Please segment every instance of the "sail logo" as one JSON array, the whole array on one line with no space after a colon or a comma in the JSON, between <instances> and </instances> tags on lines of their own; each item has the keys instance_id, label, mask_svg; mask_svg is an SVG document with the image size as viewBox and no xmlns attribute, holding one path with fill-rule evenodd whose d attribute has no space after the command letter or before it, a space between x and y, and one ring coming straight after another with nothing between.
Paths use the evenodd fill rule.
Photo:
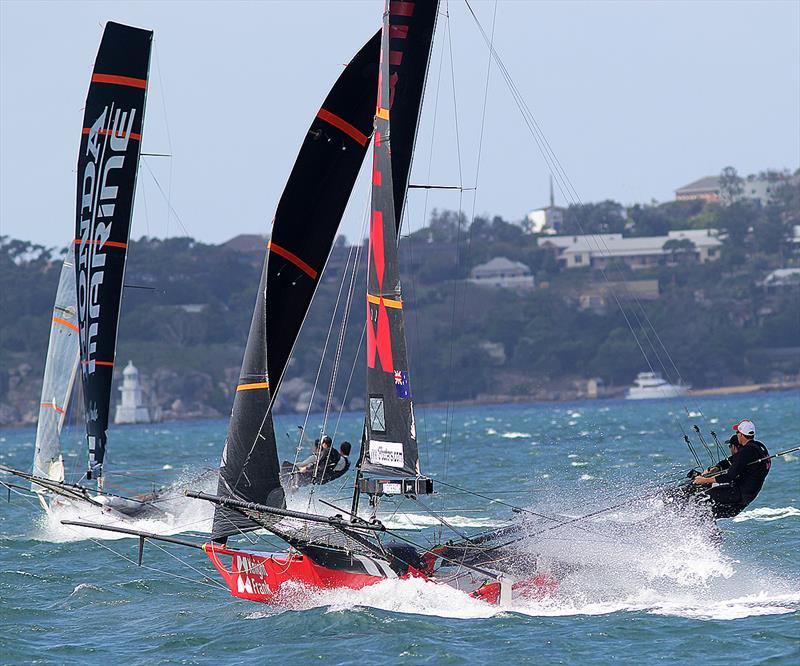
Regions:
<instances>
[{"instance_id":1,"label":"sail logo","mask_svg":"<svg viewBox=\"0 0 800 666\"><path fill-rule=\"evenodd\" d=\"M399 468L404 468L404 457L403 444L398 442L389 442L374 440L370 440L369 445L369 458L371 463L388 467Z\"/></svg>"},{"instance_id":2,"label":"sail logo","mask_svg":"<svg viewBox=\"0 0 800 666\"><path fill-rule=\"evenodd\" d=\"M109 241L119 192L116 173L125 165L125 154L130 139L137 110L133 108L127 111L106 106L88 131L85 157L88 157L81 175L80 202L80 238L75 241L78 246L78 314L80 325L80 343L86 374L95 373L102 289L105 276L107 247L125 245Z\"/></svg>"}]
</instances>

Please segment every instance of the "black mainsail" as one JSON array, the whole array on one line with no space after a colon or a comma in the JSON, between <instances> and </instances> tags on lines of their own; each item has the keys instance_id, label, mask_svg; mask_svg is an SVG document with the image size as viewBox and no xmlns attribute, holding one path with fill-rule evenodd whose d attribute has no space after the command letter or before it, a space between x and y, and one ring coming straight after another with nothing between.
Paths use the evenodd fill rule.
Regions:
<instances>
[{"instance_id":1,"label":"black mainsail","mask_svg":"<svg viewBox=\"0 0 800 666\"><path fill-rule=\"evenodd\" d=\"M342 216L367 150L371 134L380 39L379 31L356 55L337 80L311 124L277 208L263 269L221 465L218 494L277 507L286 503L279 476L279 467L270 407L272 396L276 393L329 254ZM236 511L219 505L215 512L211 538L220 541L235 533L261 527Z\"/></svg>"},{"instance_id":2,"label":"black mainsail","mask_svg":"<svg viewBox=\"0 0 800 666\"><path fill-rule=\"evenodd\" d=\"M398 204L405 196L412 145L397 146L394 140L413 142L421 97L415 101L414 127L396 137L390 119L395 113L390 109L399 79L390 64L404 61L411 28L399 39L397 28L400 20L412 17L419 7L429 11L429 35L424 53L426 64L430 51L430 40L436 15L436 3L389 2L384 17L377 102L374 123L374 147L367 297L367 408L365 431L360 467L360 488L371 494L403 494L412 490L407 484L395 482L411 477L421 479L405 335L405 326L396 237L398 211L402 212L402 203ZM392 158L396 150L407 150L408 158L399 169L399 177L405 179L399 194L395 183ZM413 484L413 492L430 492L430 482Z\"/></svg>"},{"instance_id":3,"label":"black mainsail","mask_svg":"<svg viewBox=\"0 0 800 666\"><path fill-rule=\"evenodd\" d=\"M85 401L89 455L88 478L100 478L102 474L121 296L140 151L152 38L153 32L111 22L107 22L95 63L87 98L77 168L77 185L75 254L82 381Z\"/></svg>"}]
</instances>

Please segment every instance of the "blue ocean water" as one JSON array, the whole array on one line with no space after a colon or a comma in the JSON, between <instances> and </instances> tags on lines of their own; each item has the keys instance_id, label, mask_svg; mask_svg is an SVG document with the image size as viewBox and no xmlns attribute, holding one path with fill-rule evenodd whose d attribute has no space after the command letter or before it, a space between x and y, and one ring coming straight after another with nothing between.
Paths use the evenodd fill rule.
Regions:
<instances>
[{"instance_id":1,"label":"blue ocean water","mask_svg":"<svg viewBox=\"0 0 800 666\"><path fill-rule=\"evenodd\" d=\"M463 664L502 659L506 663L694 662L795 664L800 660L800 454L777 458L760 497L737 519L720 522L719 538L665 508L660 501L625 503L655 486L680 478L692 464L680 432L696 422L709 442L712 428L727 439L731 424L745 417L753 419L771 452L799 445L800 392L785 392L702 399L634 402L608 401L417 410L422 467L436 479L542 513L575 517L620 504L616 509L531 538L531 550L576 565L551 597L498 608L470 598L448 587L418 581L388 581L364 590L315 593L298 590L279 609L231 598L201 551L147 543L143 568L136 567L137 541L67 528L44 516L33 500L16 492L0 505L0 663L64 663L105 664L118 659L130 664L264 663L275 658L285 663L366 664ZM224 421L114 428L110 436L110 482L121 491L146 491L151 485L192 478L218 461L226 428ZM440 484L441 495L431 501L460 530L502 523L512 515L509 508ZM438 537L432 519L417 506L385 504L382 519L420 544ZM209 526L210 509L201 502L178 497L169 507L172 522L142 521L140 529L202 530ZM0 462L28 470L33 454L34 430L0 430ZM280 417L276 424L282 458L294 457L298 417ZM359 442L361 414L344 414L335 437ZM81 471L84 461L77 430L69 436L67 468ZM344 502L349 489L328 485L321 493L326 500ZM306 495L291 500L297 508L309 507ZM321 427L321 417L310 417L309 430Z\"/></svg>"}]
</instances>

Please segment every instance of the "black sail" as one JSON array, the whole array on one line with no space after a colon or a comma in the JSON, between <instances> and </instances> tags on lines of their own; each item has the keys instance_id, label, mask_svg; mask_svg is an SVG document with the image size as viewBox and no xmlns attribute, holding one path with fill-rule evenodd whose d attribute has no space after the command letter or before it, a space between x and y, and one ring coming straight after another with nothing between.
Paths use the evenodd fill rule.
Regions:
<instances>
[{"instance_id":1,"label":"black sail","mask_svg":"<svg viewBox=\"0 0 800 666\"><path fill-rule=\"evenodd\" d=\"M418 0L414 2L390 2L389 77L389 87L391 118L391 157L395 219L398 230L401 224L417 130L428 68L439 2L435 0Z\"/></svg>"},{"instance_id":2,"label":"black sail","mask_svg":"<svg viewBox=\"0 0 800 666\"><path fill-rule=\"evenodd\" d=\"M367 395L366 434L360 469L365 478L377 475L399 478L420 475L420 468L406 346L402 296L396 242L396 200L392 156L396 149L394 127L390 120L391 78L392 47L393 43L391 26L396 13L406 14L422 3L405 3L391 2L384 16L377 104L374 123L374 147L367 297Z\"/></svg>"},{"instance_id":3,"label":"black sail","mask_svg":"<svg viewBox=\"0 0 800 666\"><path fill-rule=\"evenodd\" d=\"M89 450L89 478L101 476L106 444L110 398L121 296L140 151L152 38L153 32L111 22L107 22L95 63L87 98L77 168L77 187L75 253L82 385L84 390Z\"/></svg>"},{"instance_id":4,"label":"black sail","mask_svg":"<svg viewBox=\"0 0 800 666\"><path fill-rule=\"evenodd\" d=\"M279 477L279 464L271 415L269 411L271 395L276 392L335 238L339 224L365 155L371 135L380 40L379 31L356 55L339 77L310 126L277 208L241 372L220 471L218 494L275 506L283 506L285 500ZM255 529L259 526L238 513L223 507L217 507L211 537L220 541L237 532Z\"/></svg>"},{"instance_id":5,"label":"black sail","mask_svg":"<svg viewBox=\"0 0 800 666\"><path fill-rule=\"evenodd\" d=\"M375 90L377 84L380 35L379 30L361 49L344 70L324 101L309 129L276 210L269 247L267 284L269 317L267 323L268 367L274 390L281 378L336 236L337 230L367 150L372 130Z\"/></svg>"}]
</instances>

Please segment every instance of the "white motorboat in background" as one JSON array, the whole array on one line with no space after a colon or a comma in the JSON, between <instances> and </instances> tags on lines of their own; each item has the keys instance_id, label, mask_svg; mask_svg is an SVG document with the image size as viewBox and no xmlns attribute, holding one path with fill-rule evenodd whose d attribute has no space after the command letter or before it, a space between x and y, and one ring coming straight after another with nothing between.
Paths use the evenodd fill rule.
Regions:
<instances>
[{"instance_id":1,"label":"white motorboat in background","mask_svg":"<svg viewBox=\"0 0 800 666\"><path fill-rule=\"evenodd\" d=\"M627 390L626 399L634 400L645 399L670 398L681 396L686 394L690 387L682 384L673 385L663 379L660 373L652 372L642 372L637 375L633 385Z\"/></svg>"}]
</instances>

